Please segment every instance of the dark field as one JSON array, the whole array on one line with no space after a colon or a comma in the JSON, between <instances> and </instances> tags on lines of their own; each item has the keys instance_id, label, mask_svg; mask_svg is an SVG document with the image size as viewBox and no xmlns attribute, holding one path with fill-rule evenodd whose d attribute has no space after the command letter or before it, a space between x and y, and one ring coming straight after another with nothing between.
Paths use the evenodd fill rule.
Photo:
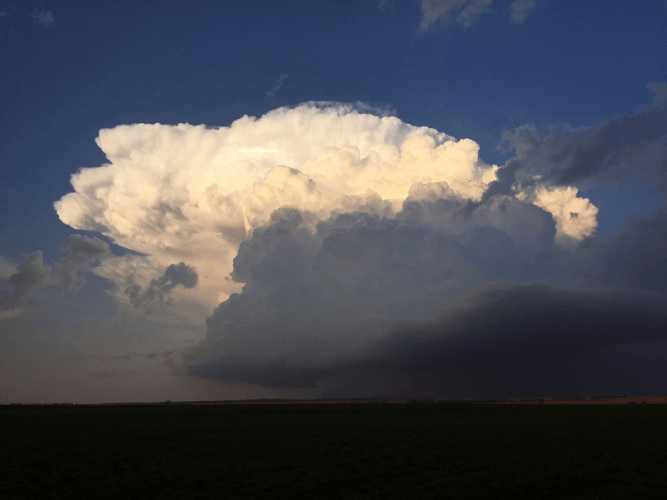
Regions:
<instances>
[{"instance_id":1,"label":"dark field","mask_svg":"<svg viewBox=\"0 0 667 500\"><path fill-rule=\"evenodd\" d=\"M667 405L594 406L413 404L409 405L363 404L355 405L247 405L205 406L183 405L97 407L0 406L0 498L258 498L378 498L512 498L633 499L667 498Z\"/></svg>"}]
</instances>

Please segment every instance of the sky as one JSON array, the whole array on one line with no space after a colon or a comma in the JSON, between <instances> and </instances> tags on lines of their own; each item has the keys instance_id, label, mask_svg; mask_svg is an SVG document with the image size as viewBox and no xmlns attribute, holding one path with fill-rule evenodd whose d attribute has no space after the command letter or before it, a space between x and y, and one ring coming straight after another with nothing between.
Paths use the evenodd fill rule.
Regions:
<instances>
[{"instance_id":1,"label":"sky","mask_svg":"<svg viewBox=\"0 0 667 500\"><path fill-rule=\"evenodd\" d=\"M667 394L667 63L667 2L531 0L163 1L9 1L0 6L0 403L104 403L288 398L455 397L539 397Z\"/></svg>"}]
</instances>

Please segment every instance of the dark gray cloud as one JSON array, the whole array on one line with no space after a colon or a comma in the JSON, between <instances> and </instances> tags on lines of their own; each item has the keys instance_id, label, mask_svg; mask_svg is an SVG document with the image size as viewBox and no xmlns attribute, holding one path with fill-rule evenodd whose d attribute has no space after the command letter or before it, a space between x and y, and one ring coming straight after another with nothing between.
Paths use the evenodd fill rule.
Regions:
<instances>
[{"instance_id":1,"label":"dark gray cloud","mask_svg":"<svg viewBox=\"0 0 667 500\"><path fill-rule=\"evenodd\" d=\"M8 295L0 297L0 311L10 311L16 309L22 301L24 301L31 291L46 284L50 273L50 268L44 264L42 253L41 251L36 251L26 255L17 268L17 272L9 277L8 282L11 287L11 291Z\"/></svg>"},{"instance_id":2,"label":"dark gray cloud","mask_svg":"<svg viewBox=\"0 0 667 500\"><path fill-rule=\"evenodd\" d=\"M87 237L82 235L74 234L67 237L60 247L60 251L69 253L69 254L59 261L56 267L60 280L60 284L63 288L76 294L85 283L85 280L79 274L88 268L96 261L104 258L110 254L110 249L107 243L95 237Z\"/></svg>"},{"instance_id":3,"label":"dark gray cloud","mask_svg":"<svg viewBox=\"0 0 667 500\"><path fill-rule=\"evenodd\" d=\"M207 320L207 336L204 342L186 356L192 374L234 382L250 382L264 385L313 386L317 380L365 363L378 342L399 323L419 324L434 321L476 287L498 281L538 280L551 275L559 264L559 251L553 247L554 223L550 215L534 205L507 197L495 197L469 217L456 214L464 203L449 192L418 182L395 219L362 212L339 213L317 224L317 232L311 233L300 211L283 206L272 214L270 224L254 231L252 238L242 243L234 262L233 279L245 283L242 293L233 295L219 306Z\"/></svg>"},{"instance_id":4,"label":"dark gray cloud","mask_svg":"<svg viewBox=\"0 0 667 500\"><path fill-rule=\"evenodd\" d=\"M177 264L173 264L167 267L163 275L159 278L152 280L145 290L131 279L130 285L125 289L124 293L129 296L130 302L135 308L145 308L147 315L151 312L154 305L159 304L163 304L165 299L176 286L181 285L185 288L194 288L198 282L198 276L195 268L184 263L184 261Z\"/></svg>"},{"instance_id":5,"label":"dark gray cloud","mask_svg":"<svg viewBox=\"0 0 667 500\"><path fill-rule=\"evenodd\" d=\"M582 190L607 184L614 184L627 177L650 183L657 189L664 191L667 187L667 114L665 110L667 88L663 82L650 82L648 86L656 95L651 106L640 108L632 115L620 115L595 126L573 131L567 124L554 127L547 136L541 138L533 125L525 125L512 132L504 132L503 138L517 154L499 172L499 182L491 187L487 196L497 192L508 193L511 186L517 181L525 187L537 183L549 185L574 186Z\"/></svg>"}]
</instances>

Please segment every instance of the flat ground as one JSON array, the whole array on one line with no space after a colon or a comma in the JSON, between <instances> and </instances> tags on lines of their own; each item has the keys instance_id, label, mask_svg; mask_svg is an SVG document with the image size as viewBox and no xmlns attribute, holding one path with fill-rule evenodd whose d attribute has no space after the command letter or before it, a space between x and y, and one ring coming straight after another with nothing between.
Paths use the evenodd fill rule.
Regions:
<instances>
[{"instance_id":1,"label":"flat ground","mask_svg":"<svg viewBox=\"0 0 667 500\"><path fill-rule=\"evenodd\" d=\"M622 404L533 404L452 404L280 404L85 406L0 406L0 494L0 499L47 498L71 498L250 499L441 499L528 498L551 499L667 499L667 405L627 405L627 397Z\"/></svg>"},{"instance_id":2,"label":"flat ground","mask_svg":"<svg viewBox=\"0 0 667 500\"><path fill-rule=\"evenodd\" d=\"M589 398L545 398L543 403L537 398L511 399L502 402L501 404L567 404L588 405L609 405L632 404L667 404L667 396L649 396L647 397L611 397Z\"/></svg>"}]
</instances>

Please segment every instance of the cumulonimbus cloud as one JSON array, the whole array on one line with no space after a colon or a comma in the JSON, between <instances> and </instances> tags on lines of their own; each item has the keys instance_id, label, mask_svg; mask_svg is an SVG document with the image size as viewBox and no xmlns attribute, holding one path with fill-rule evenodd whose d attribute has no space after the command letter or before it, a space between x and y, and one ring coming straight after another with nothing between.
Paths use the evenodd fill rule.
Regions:
<instances>
[{"instance_id":1,"label":"cumulonimbus cloud","mask_svg":"<svg viewBox=\"0 0 667 500\"><path fill-rule=\"evenodd\" d=\"M350 369L371 366L378 358L378 345L399 325L447 324L485 287L503 289L540 283L566 290L583 286L624 286L620 277L593 275L589 272L605 253L594 240L598 209L577 190L605 180L595 175L610 165L608 155L628 146L638 158L660 138L646 127L636 134L626 122L662 124L664 112L656 104L629 117L567 135L571 142L522 134L506 136L517 155L500 168L481 161L477 144L469 139L457 140L437 130L409 125L395 117L374 115L349 105L310 103L293 108L279 108L259 118L246 117L218 129L187 125L128 125L101 131L97 141L109 160L105 166L83 169L71 177L74 191L54 204L61 220L75 228L100 232L119 244L144 255L110 256L95 271L117 283L120 299L138 302L156 296L163 285L153 277L177 258L197 269L198 286L186 293L215 310L206 320L206 339L184 356L190 373L205 377L273 385L303 387ZM591 144L600 162L577 174L570 167L582 150L577 144ZM598 134L613 128L624 146L602 141ZM127 292L130 276L143 276L143 285ZM620 240L616 244L628 254L635 248Z\"/></svg>"}]
</instances>

